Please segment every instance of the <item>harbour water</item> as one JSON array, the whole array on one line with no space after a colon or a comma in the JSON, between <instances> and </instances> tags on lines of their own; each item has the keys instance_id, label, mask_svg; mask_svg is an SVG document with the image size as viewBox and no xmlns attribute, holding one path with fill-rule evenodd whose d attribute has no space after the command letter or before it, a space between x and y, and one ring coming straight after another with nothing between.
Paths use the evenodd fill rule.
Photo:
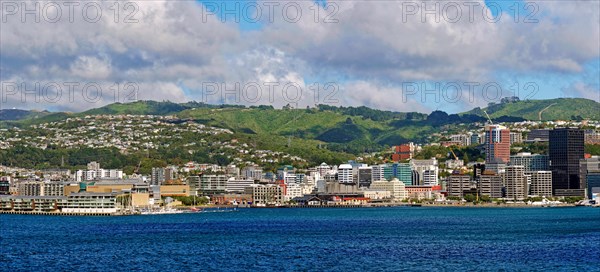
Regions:
<instances>
[{"instance_id":1,"label":"harbour water","mask_svg":"<svg viewBox=\"0 0 600 272\"><path fill-rule=\"evenodd\" d=\"M245 209L232 213L204 213L111 217L91 217L0 215L0 271L124 271L133 270L168 271L311 271L315 270L424 271L600 271L600 209L584 207L572 208L474 208L397 207L391 208L323 209Z\"/></svg>"}]
</instances>

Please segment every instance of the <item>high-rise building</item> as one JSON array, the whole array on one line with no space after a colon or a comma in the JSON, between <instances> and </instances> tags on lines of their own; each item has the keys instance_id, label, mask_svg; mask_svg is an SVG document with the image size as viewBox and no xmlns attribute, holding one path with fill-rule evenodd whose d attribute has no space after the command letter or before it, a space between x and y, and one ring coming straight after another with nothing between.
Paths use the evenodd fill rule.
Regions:
<instances>
[{"instance_id":1,"label":"high-rise building","mask_svg":"<svg viewBox=\"0 0 600 272\"><path fill-rule=\"evenodd\" d=\"M10 181L8 177L0 177L0 195L6 195L10 194Z\"/></svg>"},{"instance_id":2,"label":"high-rise building","mask_svg":"<svg viewBox=\"0 0 600 272\"><path fill-rule=\"evenodd\" d=\"M454 135L450 135L449 137L451 142L455 142L460 143L461 146L467 146L471 145L471 135L465 134L456 134Z\"/></svg>"},{"instance_id":3,"label":"high-rise building","mask_svg":"<svg viewBox=\"0 0 600 272\"><path fill-rule=\"evenodd\" d=\"M476 179L485 172L486 168L486 165L482 163L478 163L473 166L473 179Z\"/></svg>"},{"instance_id":4,"label":"high-rise building","mask_svg":"<svg viewBox=\"0 0 600 272\"><path fill-rule=\"evenodd\" d=\"M475 133L474 133L470 135L471 139L470 138L471 145L476 145L480 143L480 138L479 134Z\"/></svg>"},{"instance_id":5,"label":"high-rise building","mask_svg":"<svg viewBox=\"0 0 600 272\"><path fill-rule=\"evenodd\" d=\"M502 162L487 162L485 165L485 170L493 172L497 174L502 174L504 173L507 166L507 164Z\"/></svg>"},{"instance_id":6,"label":"high-rise building","mask_svg":"<svg viewBox=\"0 0 600 272\"><path fill-rule=\"evenodd\" d=\"M491 198L502 198L502 176L491 172L484 172L478 176L478 183L479 191L480 195L485 195Z\"/></svg>"},{"instance_id":7,"label":"high-rise building","mask_svg":"<svg viewBox=\"0 0 600 272\"><path fill-rule=\"evenodd\" d=\"M247 178L257 180L261 180L262 178L263 172L262 168L255 166L250 166L243 169L242 170L242 175Z\"/></svg>"},{"instance_id":8,"label":"high-rise building","mask_svg":"<svg viewBox=\"0 0 600 272\"><path fill-rule=\"evenodd\" d=\"M378 165L373 165L372 168L372 181L380 181L385 180L385 176L384 174L386 166L385 164L382 164Z\"/></svg>"},{"instance_id":9,"label":"high-rise building","mask_svg":"<svg viewBox=\"0 0 600 272\"><path fill-rule=\"evenodd\" d=\"M548 129L533 129L535 130L531 130L527 136L527 142L548 142L549 140L549 134L550 130Z\"/></svg>"},{"instance_id":10,"label":"high-rise building","mask_svg":"<svg viewBox=\"0 0 600 272\"><path fill-rule=\"evenodd\" d=\"M471 189L471 178L469 175L457 174L453 174L448 177L447 182L447 188L448 196L460 197L461 199L464 195L464 191L467 191Z\"/></svg>"},{"instance_id":11,"label":"high-rise building","mask_svg":"<svg viewBox=\"0 0 600 272\"><path fill-rule=\"evenodd\" d=\"M521 132L510 132L510 143L511 145L516 143L520 143L523 142L522 136Z\"/></svg>"},{"instance_id":12,"label":"high-rise building","mask_svg":"<svg viewBox=\"0 0 600 272\"><path fill-rule=\"evenodd\" d=\"M316 170L320 175L321 177L325 177L325 176L331 169L331 167L325 163L323 162L321 165L317 166Z\"/></svg>"},{"instance_id":13,"label":"high-rise building","mask_svg":"<svg viewBox=\"0 0 600 272\"><path fill-rule=\"evenodd\" d=\"M428 186L433 186L438 185L438 172L435 170L424 170L422 175L423 179L423 185Z\"/></svg>"},{"instance_id":14,"label":"high-rise building","mask_svg":"<svg viewBox=\"0 0 600 272\"><path fill-rule=\"evenodd\" d=\"M408 163L397 163L399 164L394 164L393 168L394 170L394 177L398 179L402 182L407 186L412 184L412 168L410 164Z\"/></svg>"},{"instance_id":15,"label":"high-rise building","mask_svg":"<svg viewBox=\"0 0 600 272\"><path fill-rule=\"evenodd\" d=\"M394 146L394 152L392 156L392 161L397 162L404 160L412 159L413 156L415 151L415 146L411 141L410 143L404 144L398 146Z\"/></svg>"},{"instance_id":16,"label":"high-rise building","mask_svg":"<svg viewBox=\"0 0 600 272\"><path fill-rule=\"evenodd\" d=\"M527 180L525 176L524 167L522 166L508 166L505 170L504 179L504 183L506 190L506 198L516 200L524 200L527 196Z\"/></svg>"},{"instance_id":17,"label":"high-rise building","mask_svg":"<svg viewBox=\"0 0 600 272\"><path fill-rule=\"evenodd\" d=\"M580 160L584 158L584 137L583 130L575 128L560 128L549 131L549 152L550 168L552 172L552 180L553 194L559 196L576 196L584 194L580 182Z\"/></svg>"},{"instance_id":18,"label":"high-rise building","mask_svg":"<svg viewBox=\"0 0 600 272\"><path fill-rule=\"evenodd\" d=\"M365 188L369 188L372 182L372 167L359 167L358 172L358 183L359 187Z\"/></svg>"},{"instance_id":19,"label":"high-rise building","mask_svg":"<svg viewBox=\"0 0 600 272\"><path fill-rule=\"evenodd\" d=\"M552 171L534 171L525 173L530 176L531 183L530 186L529 195L544 196L548 197L552 196Z\"/></svg>"},{"instance_id":20,"label":"high-rise building","mask_svg":"<svg viewBox=\"0 0 600 272\"><path fill-rule=\"evenodd\" d=\"M549 162L548 155L536 154L532 154L527 152L523 152L516 155L510 155L510 165L520 165L525 167L525 172L534 171L545 171L549 170Z\"/></svg>"},{"instance_id":21,"label":"high-rise building","mask_svg":"<svg viewBox=\"0 0 600 272\"><path fill-rule=\"evenodd\" d=\"M353 169L351 165L349 164L343 164L338 167L338 181L339 183L348 184L352 184L354 183L353 176Z\"/></svg>"},{"instance_id":22,"label":"high-rise building","mask_svg":"<svg viewBox=\"0 0 600 272\"><path fill-rule=\"evenodd\" d=\"M485 130L485 142L486 158L486 162L499 162L508 163L510 159L510 133L509 129L503 126L499 125L486 125Z\"/></svg>"},{"instance_id":23,"label":"high-rise building","mask_svg":"<svg viewBox=\"0 0 600 272\"><path fill-rule=\"evenodd\" d=\"M585 130L584 135L584 142L587 144L600 144L600 131L595 130L591 130L587 129L589 130Z\"/></svg>"},{"instance_id":24,"label":"high-rise building","mask_svg":"<svg viewBox=\"0 0 600 272\"><path fill-rule=\"evenodd\" d=\"M596 197L596 202L600 201L600 171L591 171L587 173L586 177L587 191L587 195L588 199L594 199L594 194Z\"/></svg>"},{"instance_id":25,"label":"high-rise building","mask_svg":"<svg viewBox=\"0 0 600 272\"><path fill-rule=\"evenodd\" d=\"M597 156L593 156L593 157L580 160L580 188L585 189L587 190L588 188L587 181L587 176L588 172L595 172L600 171L600 158ZM590 196L590 193L588 189L588 192L588 196Z\"/></svg>"},{"instance_id":26,"label":"high-rise building","mask_svg":"<svg viewBox=\"0 0 600 272\"><path fill-rule=\"evenodd\" d=\"M150 185L161 185L166 181L165 177L165 173L164 168L152 168L151 173L151 178Z\"/></svg>"},{"instance_id":27,"label":"high-rise building","mask_svg":"<svg viewBox=\"0 0 600 272\"><path fill-rule=\"evenodd\" d=\"M418 180L413 180L413 185L437 185L438 181L439 169L438 162L436 158L424 160L414 160L414 159L410 161L411 168L417 172L418 176ZM427 173L424 172L427 171Z\"/></svg>"}]
</instances>

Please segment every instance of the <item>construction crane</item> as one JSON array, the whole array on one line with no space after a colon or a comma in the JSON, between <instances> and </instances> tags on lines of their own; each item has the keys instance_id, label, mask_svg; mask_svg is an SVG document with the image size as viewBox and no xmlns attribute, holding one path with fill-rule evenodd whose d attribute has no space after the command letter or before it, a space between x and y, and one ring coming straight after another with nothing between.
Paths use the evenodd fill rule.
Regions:
<instances>
[{"instance_id":1,"label":"construction crane","mask_svg":"<svg viewBox=\"0 0 600 272\"><path fill-rule=\"evenodd\" d=\"M454 157L454 158L457 162L459 159L453 151L454 150L450 147L448 147L450 151Z\"/></svg>"},{"instance_id":2,"label":"construction crane","mask_svg":"<svg viewBox=\"0 0 600 272\"><path fill-rule=\"evenodd\" d=\"M488 119L490 125L493 124L493 123L488 113L484 110L483 111Z\"/></svg>"},{"instance_id":3,"label":"construction crane","mask_svg":"<svg viewBox=\"0 0 600 272\"><path fill-rule=\"evenodd\" d=\"M141 167L142 162L140 159L140 161L134 172L134 173L139 174L139 171Z\"/></svg>"}]
</instances>

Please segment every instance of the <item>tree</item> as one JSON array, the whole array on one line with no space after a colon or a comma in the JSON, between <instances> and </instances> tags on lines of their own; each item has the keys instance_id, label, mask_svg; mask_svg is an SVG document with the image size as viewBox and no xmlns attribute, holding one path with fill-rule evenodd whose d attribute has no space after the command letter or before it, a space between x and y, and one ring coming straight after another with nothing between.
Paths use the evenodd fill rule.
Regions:
<instances>
[{"instance_id":1,"label":"tree","mask_svg":"<svg viewBox=\"0 0 600 272\"><path fill-rule=\"evenodd\" d=\"M477 198L475 195L471 194L465 194L463 198L468 202L474 202L478 199Z\"/></svg>"}]
</instances>

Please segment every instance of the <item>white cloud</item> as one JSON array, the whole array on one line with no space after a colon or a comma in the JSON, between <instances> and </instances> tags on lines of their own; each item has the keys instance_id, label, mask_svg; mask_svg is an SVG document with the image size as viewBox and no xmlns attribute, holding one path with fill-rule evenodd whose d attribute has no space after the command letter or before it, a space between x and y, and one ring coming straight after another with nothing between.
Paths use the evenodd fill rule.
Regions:
<instances>
[{"instance_id":1,"label":"white cloud","mask_svg":"<svg viewBox=\"0 0 600 272\"><path fill-rule=\"evenodd\" d=\"M428 81L487 82L496 81L499 71L525 75L546 72L572 75L584 72L586 63L600 58L599 1L553 1L537 2L539 23L523 23L524 13L517 22L505 13L497 23L486 22L483 16L491 16L481 0L474 13L474 21L469 21L463 4L463 17L456 23L443 18L437 24L430 15L424 23L419 14L403 18L403 1L353 1L329 2L340 7L332 18L338 22L325 23L329 12L308 1L294 2L300 5L303 15L297 23L286 23L279 8L272 23L267 23L259 31L243 32L232 22L222 23L217 16L202 16L206 11L202 5L193 1L135 1L139 9L134 16L138 23L123 23L126 12L120 14L119 22L115 23L111 13L111 3L101 2L104 15L98 23L86 23L78 12L73 23L66 20L54 23L28 21L22 24L20 16L6 17L7 22L2 24L2 66L2 81L17 80L28 82L81 82L98 81L106 85L132 82L140 86L140 94L146 99L181 101L189 99L202 100L202 83L219 82L232 86L236 84L278 82L281 87L293 81L305 91L298 105L312 105L324 101L315 101L311 84L334 81L340 87L341 103L355 106L364 105L382 109L431 111L421 103L399 103L386 97L401 97L402 82ZM280 86L276 100L264 98L259 103L281 106L289 102L282 98ZM63 108L76 109L97 106L88 104L74 105L66 103ZM10 105L23 108L34 106L13 101ZM213 97L210 102L227 102L232 100ZM485 101L473 104L463 101L468 106L483 105ZM574 94L586 96L587 92L581 91ZM42 5L51 1L41 1Z\"/></svg>"}]
</instances>

